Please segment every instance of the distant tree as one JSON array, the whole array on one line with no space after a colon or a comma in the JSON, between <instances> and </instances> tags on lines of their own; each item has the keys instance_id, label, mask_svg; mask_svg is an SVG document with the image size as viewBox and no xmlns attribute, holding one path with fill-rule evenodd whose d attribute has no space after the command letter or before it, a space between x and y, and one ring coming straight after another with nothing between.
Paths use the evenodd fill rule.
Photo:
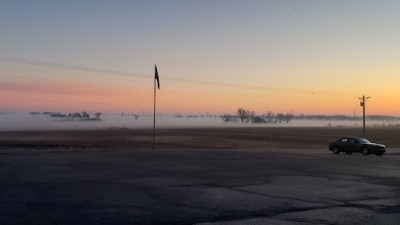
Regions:
<instances>
[{"instance_id":1,"label":"distant tree","mask_svg":"<svg viewBox=\"0 0 400 225\"><path fill-rule=\"evenodd\" d=\"M228 122L233 120L234 119L233 115L229 114L225 114L221 116L221 117L224 122Z\"/></svg>"},{"instance_id":2,"label":"distant tree","mask_svg":"<svg viewBox=\"0 0 400 225\"><path fill-rule=\"evenodd\" d=\"M253 111L246 110L242 108L239 108L237 111L237 115L239 119L240 119L242 123L246 122L247 123L252 122L255 117L255 112Z\"/></svg>"},{"instance_id":3,"label":"distant tree","mask_svg":"<svg viewBox=\"0 0 400 225\"><path fill-rule=\"evenodd\" d=\"M276 122L277 120L280 124L284 118L284 114L280 113L278 113L276 117Z\"/></svg>"},{"instance_id":4,"label":"distant tree","mask_svg":"<svg viewBox=\"0 0 400 225\"><path fill-rule=\"evenodd\" d=\"M270 123L273 122L274 116L275 116L272 112L268 111L268 112L265 116L266 122Z\"/></svg>"},{"instance_id":5,"label":"distant tree","mask_svg":"<svg viewBox=\"0 0 400 225\"><path fill-rule=\"evenodd\" d=\"M237 115L241 121L243 123L246 119L248 117L247 112L246 110L242 108L238 108L237 113Z\"/></svg>"},{"instance_id":6,"label":"distant tree","mask_svg":"<svg viewBox=\"0 0 400 225\"><path fill-rule=\"evenodd\" d=\"M293 115L292 114L286 113L285 117L284 115L284 121L285 119L286 123L288 123L293 119Z\"/></svg>"},{"instance_id":7,"label":"distant tree","mask_svg":"<svg viewBox=\"0 0 400 225\"><path fill-rule=\"evenodd\" d=\"M249 122L254 120L255 116L255 112L253 111L246 111L246 116L247 114L246 119L246 123L250 123Z\"/></svg>"}]
</instances>

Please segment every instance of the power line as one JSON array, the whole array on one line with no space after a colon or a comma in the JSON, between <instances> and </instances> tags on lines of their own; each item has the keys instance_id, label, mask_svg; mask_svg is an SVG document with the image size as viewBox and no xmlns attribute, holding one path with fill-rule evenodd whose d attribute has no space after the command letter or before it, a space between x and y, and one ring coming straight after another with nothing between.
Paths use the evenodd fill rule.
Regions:
<instances>
[{"instance_id":1,"label":"power line","mask_svg":"<svg viewBox=\"0 0 400 225\"><path fill-rule=\"evenodd\" d=\"M313 90L299 89L287 88L267 87L251 85L218 82L210 81L206 81L186 79L174 77L163 76L163 80L174 82L183 83L194 85L203 85L223 87L230 88L236 88L256 90L263 91L274 91L294 93L304 94L331 95L341 95L345 97L353 97L354 95L350 93L333 92L329 91ZM40 61L26 59L6 57L0 57L0 61L7 62L32 65L49 67L90 72L114 75L123 76L131 78L136 78L153 79L153 75L149 74L135 73L128 72L124 72L113 70L102 69L80 66L67 65L63 64Z\"/></svg>"},{"instance_id":2,"label":"power line","mask_svg":"<svg viewBox=\"0 0 400 225\"><path fill-rule=\"evenodd\" d=\"M39 80L55 82L65 82L70 84L68 85L72 85L76 83L87 85L93 85L95 86L100 84L92 82L74 81L66 80L50 78L41 78L26 76L14 75L10 75L0 74L3 77L19 78L20 79ZM236 94L227 94L215 93L196 91L182 90L168 89L168 88L164 90L166 91L181 92L197 94L206 95L216 96L231 97L237 97L242 96L244 95ZM151 90L151 88L147 88L134 86L118 85L114 84L110 84L111 86L123 88L128 89L132 88L146 90ZM267 95L246 95L246 97L259 98L263 98L269 96Z\"/></svg>"},{"instance_id":3,"label":"power line","mask_svg":"<svg viewBox=\"0 0 400 225\"><path fill-rule=\"evenodd\" d=\"M3 77L8 77L22 79L27 79L32 80L32 79L36 80L40 80L53 82L57 82L70 83L67 85L73 85L77 83L87 85L100 86L105 84L102 84L91 82L75 81L59 79L49 78L42 78L27 76L14 75L10 75L0 74ZM115 87L130 88L134 87L134 88L146 90L150 90L150 88L146 88L142 87L134 86L118 85L114 84L107 84Z\"/></svg>"},{"instance_id":4,"label":"power line","mask_svg":"<svg viewBox=\"0 0 400 225\"><path fill-rule=\"evenodd\" d=\"M54 63L39 61L23 59L6 57L0 57L0 61L10 62L23 64L27 64L39 66L43 66L50 67L66 69L73 70L77 70L91 72L108 74L124 76L130 77L145 78L152 79L151 75L136 73L131 73L112 70L99 69L95 68L80 66L75 66L62 64Z\"/></svg>"}]
</instances>

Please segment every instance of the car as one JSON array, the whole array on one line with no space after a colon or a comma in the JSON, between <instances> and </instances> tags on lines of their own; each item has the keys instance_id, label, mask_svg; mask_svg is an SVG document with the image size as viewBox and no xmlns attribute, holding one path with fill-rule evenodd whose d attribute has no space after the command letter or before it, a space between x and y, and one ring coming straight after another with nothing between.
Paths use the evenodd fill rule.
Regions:
<instances>
[{"instance_id":1,"label":"car","mask_svg":"<svg viewBox=\"0 0 400 225\"><path fill-rule=\"evenodd\" d=\"M333 152L331 153L338 154L341 152L345 152L347 154L351 154L354 152L361 153L364 155L374 154L378 156L385 154L386 150L386 146L381 144L372 143L369 141L363 138L359 137L345 137L334 141L329 142L329 150Z\"/></svg>"}]
</instances>

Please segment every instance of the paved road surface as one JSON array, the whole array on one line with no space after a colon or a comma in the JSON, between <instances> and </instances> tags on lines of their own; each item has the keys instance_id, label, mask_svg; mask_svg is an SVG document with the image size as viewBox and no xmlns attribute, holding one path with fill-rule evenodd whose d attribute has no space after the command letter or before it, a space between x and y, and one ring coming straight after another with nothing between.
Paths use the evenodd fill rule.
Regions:
<instances>
[{"instance_id":1,"label":"paved road surface","mask_svg":"<svg viewBox=\"0 0 400 225\"><path fill-rule=\"evenodd\" d=\"M57 150L0 150L0 224L257 224L400 224L400 156L395 150L386 156L334 155L326 150L306 151L202 150L112 151L81 151L69 152Z\"/></svg>"}]
</instances>

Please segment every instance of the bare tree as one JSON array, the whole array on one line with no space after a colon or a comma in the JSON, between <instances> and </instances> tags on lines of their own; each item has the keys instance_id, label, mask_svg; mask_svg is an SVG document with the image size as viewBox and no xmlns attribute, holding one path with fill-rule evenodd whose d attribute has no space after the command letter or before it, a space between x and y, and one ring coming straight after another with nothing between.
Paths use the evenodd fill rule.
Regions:
<instances>
[{"instance_id":1,"label":"bare tree","mask_svg":"<svg viewBox=\"0 0 400 225\"><path fill-rule=\"evenodd\" d=\"M274 116L275 116L271 111L267 111L269 112L265 115L266 122L269 123L273 122Z\"/></svg>"},{"instance_id":2,"label":"bare tree","mask_svg":"<svg viewBox=\"0 0 400 225\"><path fill-rule=\"evenodd\" d=\"M233 120L233 115L229 114L225 114L221 116L221 117L224 122L228 122L232 120Z\"/></svg>"},{"instance_id":3,"label":"bare tree","mask_svg":"<svg viewBox=\"0 0 400 225\"><path fill-rule=\"evenodd\" d=\"M293 119L293 115L288 113L287 112L284 118L286 122L287 123L288 123Z\"/></svg>"},{"instance_id":4,"label":"bare tree","mask_svg":"<svg viewBox=\"0 0 400 225\"><path fill-rule=\"evenodd\" d=\"M237 115L243 124L244 122L248 123L253 121L255 117L255 112L253 111L246 110L242 108L239 108L237 111Z\"/></svg>"},{"instance_id":5,"label":"bare tree","mask_svg":"<svg viewBox=\"0 0 400 225\"><path fill-rule=\"evenodd\" d=\"M246 123L249 123L251 120L252 122L255 117L255 112L253 111L246 111L247 116L246 119Z\"/></svg>"},{"instance_id":6,"label":"bare tree","mask_svg":"<svg viewBox=\"0 0 400 225\"><path fill-rule=\"evenodd\" d=\"M284 114L280 113L278 113L276 117L276 119L280 124L284 118Z\"/></svg>"},{"instance_id":7,"label":"bare tree","mask_svg":"<svg viewBox=\"0 0 400 225\"><path fill-rule=\"evenodd\" d=\"M247 116L247 112L246 110L242 108L238 108L237 113L238 116L242 123L246 120Z\"/></svg>"}]
</instances>

